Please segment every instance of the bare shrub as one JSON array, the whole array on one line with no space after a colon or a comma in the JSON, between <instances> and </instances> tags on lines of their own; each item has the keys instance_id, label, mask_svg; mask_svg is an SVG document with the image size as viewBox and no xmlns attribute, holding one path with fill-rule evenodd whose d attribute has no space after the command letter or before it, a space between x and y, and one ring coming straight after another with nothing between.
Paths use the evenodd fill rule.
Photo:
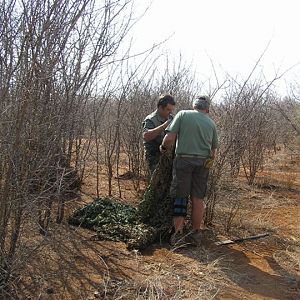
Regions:
<instances>
[{"instance_id":1,"label":"bare shrub","mask_svg":"<svg viewBox=\"0 0 300 300\"><path fill-rule=\"evenodd\" d=\"M60 223L64 217L65 194L79 187L78 169L83 165L79 162L86 153L80 151L87 123L84 117L87 101L91 95L97 73L109 63L113 62L113 58L121 42L128 31L132 22L130 1L107 1L99 3L87 0L73 1L60 1L49 2L37 1L5 1L0 7L0 99L1 126L0 131L0 221L0 243L1 291L4 292L16 269L16 255L22 244L21 230L25 215L37 220L42 233L46 235L55 203L58 208L56 220Z\"/></svg>"},{"instance_id":2,"label":"bare shrub","mask_svg":"<svg viewBox=\"0 0 300 300\"><path fill-rule=\"evenodd\" d=\"M218 127L220 144L217 159L210 173L210 179L207 197L206 223L210 224L214 217L215 206L218 201L226 201L226 199L218 199L220 195L220 191L236 180L242 167L247 180L249 184L253 184L257 173L263 166L265 153L270 146L277 142L273 138L273 134L276 129L276 118L274 119L272 113L273 113L271 104L275 96L272 90L272 82L265 82L259 79L251 82L250 77L245 82L240 83L235 80L228 79L226 90L220 103L215 103L212 109L212 116Z\"/></svg>"}]
</instances>

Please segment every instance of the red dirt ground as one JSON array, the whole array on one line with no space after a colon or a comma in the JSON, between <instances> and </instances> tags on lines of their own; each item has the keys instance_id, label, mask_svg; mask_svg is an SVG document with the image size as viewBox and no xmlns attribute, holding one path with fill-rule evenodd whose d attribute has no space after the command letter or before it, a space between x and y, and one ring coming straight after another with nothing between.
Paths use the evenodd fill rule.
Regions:
<instances>
[{"instance_id":1,"label":"red dirt ground","mask_svg":"<svg viewBox=\"0 0 300 300\"><path fill-rule=\"evenodd\" d=\"M28 244L39 247L31 256L21 282L23 293L19 296L24 299L173 299L300 299L300 158L296 157L292 163L286 161L284 153L280 161L281 171L277 173L278 163L271 159L268 163L269 168L264 170L259 176L269 185L263 188L249 187L242 182L238 199L243 203L231 233L224 233L221 224L216 224L212 231L207 231L203 245L198 248L189 247L172 251L168 245L156 245L142 252L128 251L123 243L92 241L93 232L69 226L52 224L49 237L42 237L32 231L27 237ZM216 246L215 241L267 230L271 233L269 237L239 244ZM95 179L90 179L84 186L81 198L70 202L69 208L89 202L95 194ZM122 201L137 203L138 195L133 191L131 180L123 180L122 185ZM106 195L104 173L101 183L101 195ZM117 197L116 185L113 196Z\"/></svg>"}]
</instances>

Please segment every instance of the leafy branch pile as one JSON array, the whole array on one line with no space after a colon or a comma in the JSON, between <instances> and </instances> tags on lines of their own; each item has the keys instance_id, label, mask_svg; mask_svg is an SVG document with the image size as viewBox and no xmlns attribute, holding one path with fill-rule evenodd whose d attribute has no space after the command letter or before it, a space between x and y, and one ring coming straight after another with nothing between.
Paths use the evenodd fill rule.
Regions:
<instances>
[{"instance_id":1,"label":"leafy branch pile","mask_svg":"<svg viewBox=\"0 0 300 300\"><path fill-rule=\"evenodd\" d=\"M172 216L171 211L171 200L169 195L169 191L172 175L172 159L171 155L163 155L151 179L150 183L138 208L136 208L131 205L118 202L108 198L95 199L94 202L76 210L69 219L69 224L83 227L97 232L97 235L100 240L121 241L126 243L129 249L142 249L148 246L154 242L168 237L170 233Z\"/></svg>"}]
</instances>

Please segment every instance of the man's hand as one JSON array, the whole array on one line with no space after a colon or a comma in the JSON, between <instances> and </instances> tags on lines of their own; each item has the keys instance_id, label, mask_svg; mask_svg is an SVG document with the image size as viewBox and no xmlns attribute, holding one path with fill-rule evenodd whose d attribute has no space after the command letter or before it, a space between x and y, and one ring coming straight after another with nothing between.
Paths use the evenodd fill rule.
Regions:
<instances>
[{"instance_id":1,"label":"man's hand","mask_svg":"<svg viewBox=\"0 0 300 300\"><path fill-rule=\"evenodd\" d=\"M165 147L161 144L159 147L161 153L163 154L167 152L167 148Z\"/></svg>"},{"instance_id":2,"label":"man's hand","mask_svg":"<svg viewBox=\"0 0 300 300\"><path fill-rule=\"evenodd\" d=\"M175 133L172 133L168 132L165 136L162 142L162 143L159 148L161 153L165 153L170 150L170 152L172 148L177 136Z\"/></svg>"},{"instance_id":3,"label":"man's hand","mask_svg":"<svg viewBox=\"0 0 300 300\"><path fill-rule=\"evenodd\" d=\"M169 125L171 121L171 120L167 119L164 123L159 126L152 129L150 129L143 133L143 138L145 142L148 142L154 139L158 136L163 132L165 131L165 130Z\"/></svg>"},{"instance_id":4,"label":"man's hand","mask_svg":"<svg viewBox=\"0 0 300 300\"><path fill-rule=\"evenodd\" d=\"M205 168L209 169L213 166L214 162L214 159L210 158L206 160L204 166Z\"/></svg>"},{"instance_id":5,"label":"man's hand","mask_svg":"<svg viewBox=\"0 0 300 300\"><path fill-rule=\"evenodd\" d=\"M172 119L169 119L167 120L163 123L164 130L165 129L169 126L170 122L171 124Z\"/></svg>"}]
</instances>

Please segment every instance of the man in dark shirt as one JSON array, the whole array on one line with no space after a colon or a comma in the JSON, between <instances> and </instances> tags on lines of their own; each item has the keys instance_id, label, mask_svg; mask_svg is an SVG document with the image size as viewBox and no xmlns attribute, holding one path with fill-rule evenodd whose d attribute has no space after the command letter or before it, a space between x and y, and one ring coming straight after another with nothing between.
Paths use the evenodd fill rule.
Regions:
<instances>
[{"instance_id":1,"label":"man in dark shirt","mask_svg":"<svg viewBox=\"0 0 300 300\"><path fill-rule=\"evenodd\" d=\"M144 142L145 156L151 175L155 169L160 157L160 152L159 148L165 135L165 130L170 123L173 117L172 114L175 108L175 101L171 94L161 95L157 104L157 110L156 110L145 118L143 122L143 138Z\"/></svg>"}]
</instances>

